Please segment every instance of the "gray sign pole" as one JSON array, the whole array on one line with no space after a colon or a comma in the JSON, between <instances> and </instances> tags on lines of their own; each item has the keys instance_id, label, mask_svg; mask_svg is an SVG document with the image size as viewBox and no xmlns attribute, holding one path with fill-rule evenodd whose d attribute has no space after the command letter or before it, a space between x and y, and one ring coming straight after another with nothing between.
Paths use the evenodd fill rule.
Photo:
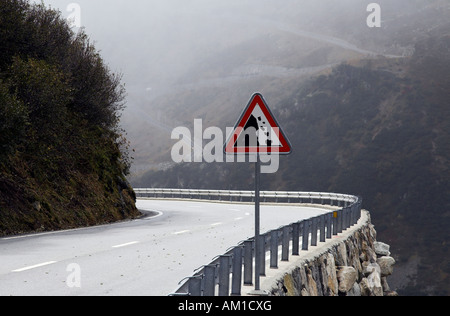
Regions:
<instances>
[{"instance_id":1,"label":"gray sign pole","mask_svg":"<svg viewBox=\"0 0 450 316\"><path fill-rule=\"evenodd\" d=\"M257 157L255 165L255 292L260 291L260 285L261 257L260 238L260 168L260 164L261 164L260 160L259 153L256 154Z\"/></svg>"}]
</instances>

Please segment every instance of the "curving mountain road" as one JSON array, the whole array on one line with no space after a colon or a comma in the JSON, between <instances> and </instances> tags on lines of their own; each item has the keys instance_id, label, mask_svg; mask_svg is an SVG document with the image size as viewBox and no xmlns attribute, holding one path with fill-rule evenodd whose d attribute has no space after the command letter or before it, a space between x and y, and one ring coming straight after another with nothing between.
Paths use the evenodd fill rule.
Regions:
<instances>
[{"instance_id":1,"label":"curving mountain road","mask_svg":"<svg viewBox=\"0 0 450 316\"><path fill-rule=\"evenodd\" d=\"M157 211L156 216L109 225L66 231L37 234L0 239L0 296L45 295L71 296L82 295L166 295L174 291L181 279L192 274L195 269L210 262L212 258L225 252L228 248L253 235L254 229L254 205L162 200L138 200L138 207L144 211ZM261 228L262 232L326 212L326 209L288 205L261 205Z\"/></svg>"}]
</instances>

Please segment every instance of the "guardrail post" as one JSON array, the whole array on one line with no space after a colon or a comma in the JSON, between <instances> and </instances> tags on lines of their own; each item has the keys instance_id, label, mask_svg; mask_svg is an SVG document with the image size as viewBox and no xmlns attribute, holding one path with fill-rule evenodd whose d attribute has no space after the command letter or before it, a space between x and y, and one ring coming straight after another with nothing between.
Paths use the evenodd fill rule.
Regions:
<instances>
[{"instance_id":1,"label":"guardrail post","mask_svg":"<svg viewBox=\"0 0 450 316\"><path fill-rule=\"evenodd\" d=\"M344 210L345 212L345 221L344 226L346 227L345 229L349 228L351 225L351 210L352 206L351 205L349 206Z\"/></svg>"},{"instance_id":2,"label":"guardrail post","mask_svg":"<svg viewBox=\"0 0 450 316\"><path fill-rule=\"evenodd\" d=\"M216 277L216 265L208 265L204 267L204 285L203 296L209 296L207 297L215 296L215 287L216 281L215 283Z\"/></svg>"},{"instance_id":3,"label":"guardrail post","mask_svg":"<svg viewBox=\"0 0 450 316\"><path fill-rule=\"evenodd\" d=\"M188 286L189 296L197 296L197 297L201 296L201 288L202 276L200 275L196 276L194 276L189 278L189 284Z\"/></svg>"},{"instance_id":4,"label":"guardrail post","mask_svg":"<svg viewBox=\"0 0 450 316\"><path fill-rule=\"evenodd\" d=\"M333 212L332 223L332 232L333 236L339 235L338 234L338 223L339 211L335 211Z\"/></svg>"},{"instance_id":5,"label":"guardrail post","mask_svg":"<svg viewBox=\"0 0 450 316\"><path fill-rule=\"evenodd\" d=\"M301 223L303 223L303 227L302 242L302 250L308 250L309 240L310 222L309 220L305 220Z\"/></svg>"},{"instance_id":6,"label":"guardrail post","mask_svg":"<svg viewBox=\"0 0 450 316\"><path fill-rule=\"evenodd\" d=\"M338 230L338 233L342 233L343 229L343 211L344 213L343 209L339 210L338 211L338 219L337 217L338 222L337 226Z\"/></svg>"},{"instance_id":7,"label":"guardrail post","mask_svg":"<svg viewBox=\"0 0 450 316\"><path fill-rule=\"evenodd\" d=\"M299 255L299 245L300 227L300 223L294 223L292 226L293 242L293 246L292 255L296 256Z\"/></svg>"},{"instance_id":8,"label":"guardrail post","mask_svg":"<svg viewBox=\"0 0 450 316\"><path fill-rule=\"evenodd\" d=\"M353 205L349 208L348 221L348 226L349 228L353 226L354 210L355 206Z\"/></svg>"},{"instance_id":9,"label":"guardrail post","mask_svg":"<svg viewBox=\"0 0 450 316\"><path fill-rule=\"evenodd\" d=\"M357 222L356 220L357 214L356 214L358 206L357 204L356 204L352 206L351 211L351 224L352 226L356 224Z\"/></svg>"},{"instance_id":10,"label":"guardrail post","mask_svg":"<svg viewBox=\"0 0 450 316\"><path fill-rule=\"evenodd\" d=\"M285 226L282 230L282 261L289 261L289 250L290 232L290 228L289 226Z\"/></svg>"},{"instance_id":11,"label":"guardrail post","mask_svg":"<svg viewBox=\"0 0 450 316\"><path fill-rule=\"evenodd\" d=\"M242 272L242 264L243 258L242 254L244 249L240 246L234 248L233 253L232 284L232 291L231 295L240 296L241 294Z\"/></svg>"},{"instance_id":12,"label":"guardrail post","mask_svg":"<svg viewBox=\"0 0 450 316\"><path fill-rule=\"evenodd\" d=\"M342 210L342 221L341 230L343 231L347 229L347 213L348 207L347 207Z\"/></svg>"},{"instance_id":13,"label":"guardrail post","mask_svg":"<svg viewBox=\"0 0 450 316\"><path fill-rule=\"evenodd\" d=\"M356 205L355 204L354 219L353 223L356 224L357 224L359 219L360 219L361 213L361 202L357 202L359 203Z\"/></svg>"},{"instance_id":14,"label":"guardrail post","mask_svg":"<svg viewBox=\"0 0 450 316\"><path fill-rule=\"evenodd\" d=\"M244 285L253 285L253 276L252 278L253 270L253 241L249 240L248 240L244 242Z\"/></svg>"},{"instance_id":15,"label":"guardrail post","mask_svg":"<svg viewBox=\"0 0 450 316\"><path fill-rule=\"evenodd\" d=\"M275 231L271 231L271 235L270 252L270 268L274 269L278 268L278 231L274 230Z\"/></svg>"},{"instance_id":16,"label":"guardrail post","mask_svg":"<svg viewBox=\"0 0 450 316\"><path fill-rule=\"evenodd\" d=\"M223 255L219 257L219 296L229 296L230 270L230 260L231 256L227 255Z\"/></svg>"},{"instance_id":17,"label":"guardrail post","mask_svg":"<svg viewBox=\"0 0 450 316\"><path fill-rule=\"evenodd\" d=\"M349 226L350 228L353 224L353 216L355 205L351 205L349 208L348 221Z\"/></svg>"},{"instance_id":18,"label":"guardrail post","mask_svg":"<svg viewBox=\"0 0 450 316\"><path fill-rule=\"evenodd\" d=\"M311 219L311 246L317 246L317 217L315 217Z\"/></svg>"},{"instance_id":19,"label":"guardrail post","mask_svg":"<svg viewBox=\"0 0 450 316\"><path fill-rule=\"evenodd\" d=\"M264 235L260 235L259 238L260 238L259 245L260 250L259 253L261 254L260 257L260 276L266 276L266 266L265 262L266 242L266 236Z\"/></svg>"},{"instance_id":20,"label":"guardrail post","mask_svg":"<svg viewBox=\"0 0 450 316\"><path fill-rule=\"evenodd\" d=\"M327 239L331 239L332 237L332 229L333 213L330 213L326 214L326 237Z\"/></svg>"},{"instance_id":21,"label":"guardrail post","mask_svg":"<svg viewBox=\"0 0 450 316\"><path fill-rule=\"evenodd\" d=\"M351 206L347 208L345 214L346 212L345 221L346 219L345 224L345 229L347 229L351 227L351 214L352 208Z\"/></svg>"},{"instance_id":22,"label":"guardrail post","mask_svg":"<svg viewBox=\"0 0 450 316\"><path fill-rule=\"evenodd\" d=\"M325 234L326 220L326 214L319 216L320 226L320 242L325 242L326 240Z\"/></svg>"}]
</instances>

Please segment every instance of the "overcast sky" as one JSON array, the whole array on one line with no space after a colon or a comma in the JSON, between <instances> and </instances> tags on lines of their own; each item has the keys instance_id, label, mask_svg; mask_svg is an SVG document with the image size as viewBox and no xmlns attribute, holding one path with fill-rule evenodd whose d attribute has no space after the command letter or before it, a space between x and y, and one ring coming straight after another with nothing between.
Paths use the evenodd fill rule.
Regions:
<instances>
[{"instance_id":1,"label":"overcast sky","mask_svg":"<svg viewBox=\"0 0 450 316\"><path fill-rule=\"evenodd\" d=\"M77 3L80 8L81 25L85 27L85 31L95 42L103 57L110 65L112 70L124 73L125 80L134 85L139 80L170 80L187 70L190 63L199 61L227 47L252 38L266 31L266 26L272 21L292 21L296 23L306 22L320 13L324 22L329 21L335 13L339 3L356 0L333 1L327 0L319 1L301 0L149 0L44 0L44 3L60 10L66 18L71 13L67 10L71 3Z\"/></svg>"},{"instance_id":2,"label":"overcast sky","mask_svg":"<svg viewBox=\"0 0 450 316\"><path fill-rule=\"evenodd\" d=\"M245 31L238 35L233 31L230 35L230 30L237 28L239 14L245 15L253 9L247 5L248 1L175 0L84 0L75 2L80 5L81 13L81 23L87 33L96 43L96 47L102 51L102 55L113 67L117 67L126 75L139 77L143 66L155 76L167 77L168 73L182 71L183 63L194 58L201 58L208 55L208 50L219 50L224 43L228 46L234 35L237 41L246 36L251 37L258 29L251 28L251 24L246 25ZM74 1L64 0L45 0L44 4L49 4L61 10L64 16L68 16L67 7ZM220 3L226 3L225 7Z\"/></svg>"},{"instance_id":3,"label":"overcast sky","mask_svg":"<svg viewBox=\"0 0 450 316\"><path fill-rule=\"evenodd\" d=\"M367 5L374 1L351 0L122 0L44 0L44 3L60 10L64 17L68 17L71 2L77 4L80 9L81 24L113 72L122 73L130 95L157 86L171 86L180 77L214 55L268 33L284 24L296 29L340 36L346 40L352 40L350 33L354 30L366 29ZM428 3L423 0L377 0L383 6L383 20L389 21L391 15L418 9L417 3ZM345 34L336 34L336 29L345 28ZM427 0L431 3L442 0ZM38 3L42 0L33 0ZM360 46L364 43L355 43Z\"/></svg>"}]
</instances>

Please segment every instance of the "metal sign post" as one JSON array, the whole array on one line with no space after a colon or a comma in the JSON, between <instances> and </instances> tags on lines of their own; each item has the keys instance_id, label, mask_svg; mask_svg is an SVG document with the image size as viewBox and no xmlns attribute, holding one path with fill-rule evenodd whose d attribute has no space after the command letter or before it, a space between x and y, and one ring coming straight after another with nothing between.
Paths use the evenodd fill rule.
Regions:
<instances>
[{"instance_id":1,"label":"metal sign post","mask_svg":"<svg viewBox=\"0 0 450 316\"><path fill-rule=\"evenodd\" d=\"M260 285L261 263L261 257L260 238L260 174L261 164L258 152L256 155L257 157L255 165L255 291L260 291Z\"/></svg>"}]
</instances>

